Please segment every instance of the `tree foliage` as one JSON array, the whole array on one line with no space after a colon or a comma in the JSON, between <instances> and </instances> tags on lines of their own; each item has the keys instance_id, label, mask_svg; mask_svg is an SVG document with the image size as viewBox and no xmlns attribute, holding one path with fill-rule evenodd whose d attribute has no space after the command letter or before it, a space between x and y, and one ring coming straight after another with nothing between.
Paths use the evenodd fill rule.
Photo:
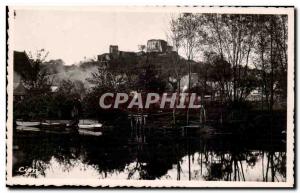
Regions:
<instances>
[{"instance_id":1,"label":"tree foliage","mask_svg":"<svg viewBox=\"0 0 300 193\"><path fill-rule=\"evenodd\" d=\"M276 99L286 100L287 54L287 15L269 15L225 14L205 14L183 13L176 18L172 18L170 23L171 39L173 44L178 50L183 49L187 59L193 59L197 56L203 59L200 63L197 72L204 88L208 81L213 81L218 83L219 92L229 101L244 101L252 91L256 89L262 90L261 95L265 102L272 107Z\"/></svg>"}]
</instances>

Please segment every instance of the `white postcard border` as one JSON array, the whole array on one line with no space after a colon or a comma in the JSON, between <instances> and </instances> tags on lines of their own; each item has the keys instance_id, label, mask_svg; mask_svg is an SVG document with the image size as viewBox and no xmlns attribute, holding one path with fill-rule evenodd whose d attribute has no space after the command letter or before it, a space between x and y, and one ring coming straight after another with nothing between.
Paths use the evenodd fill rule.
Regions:
<instances>
[{"instance_id":1,"label":"white postcard border","mask_svg":"<svg viewBox=\"0 0 300 193\"><path fill-rule=\"evenodd\" d=\"M13 134L13 122L12 124L13 116L13 51L14 49L10 46L14 43L13 28L13 15L12 11L9 11L8 46L9 44L8 55L7 78L8 79L7 90L8 99L7 116L7 138L6 142L7 146L7 173L6 177L7 185L11 186L16 185L39 186L47 186L51 185L58 186L66 186L117 187L202 187L275 187L294 187L294 131L295 127L294 122L294 88L294 72L295 68L294 49L294 8L276 8L272 7L268 8L262 7L195 7L155 6L124 6L120 7L116 6L100 7L77 6L73 7L59 6L46 7L34 6L13 6L9 9L46 9L82 11L125 12L168 12L221 13L248 14L288 14L288 66L287 121L287 147L286 182L241 182L209 181L192 181L148 180L120 180L70 179L48 179L44 178L40 179L25 179L12 176L12 158L13 148L12 144Z\"/></svg>"}]
</instances>

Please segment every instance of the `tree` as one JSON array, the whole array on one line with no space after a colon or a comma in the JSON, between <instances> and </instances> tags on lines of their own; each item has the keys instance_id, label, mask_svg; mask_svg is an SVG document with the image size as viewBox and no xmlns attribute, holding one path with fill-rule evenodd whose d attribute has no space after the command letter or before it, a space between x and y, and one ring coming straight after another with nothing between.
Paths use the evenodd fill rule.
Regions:
<instances>
[{"instance_id":1,"label":"tree","mask_svg":"<svg viewBox=\"0 0 300 193\"><path fill-rule=\"evenodd\" d=\"M48 71L43 71L41 70L41 66L45 61L47 57L49 52L45 51L44 49L40 49L39 51L38 49L34 55L32 52L29 52L29 57L32 65L32 69L28 78L24 80L24 84L27 89L29 90L29 94L31 95L38 94L44 94L48 92L50 92L50 88L51 84L49 79L47 75L48 75Z\"/></svg>"},{"instance_id":2,"label":"tree","mask_svg":"<svg viewBox=\"0 0 300 193\"><path fill-rule=\"evenodd\" d=\"M286 101L287 85L287 17L281 15L271 16L265 15L257 17L257 22L260 30L257 32L254 56L255 57L254 62L255 67L260 73L259 79L261 87L262 93L261 93L262 111L266 103L269 110L272 111L273 106L276 95L282 101Z\"/></svg>"},{"instance_id":3,"label":"tree","mask_svg":"<svg viewBox=\"0 0 300 193\"><path fill-rule=\"evenodd\" d=\"M94 84L97 89L98 89L116 92L119 91L124 90L126 86L126 81L127 79L126 74L118 74L108 70L107 67L102 66L98 66L98 71L94 73L92 73L92 78L89 78L88 81L93 84Z\"/></svg>"},{"instance_id":4,"label":"tree","mask_svg":"<svg viewBox=\"0 0 300 193\"><path fill-rule=\"evenodd\" d=\"M232 65L233 73L233 93L232 100L235 101L244 100L243 93L243 87L239 87L239 83L243 78L247 76L247 70L242 70L243 64L248 70L249 58L254 47L253 41L256 32L256 28L255 15L245 15L223 14L205 14L206 21L207 21L209 34L208 41L214 48L218 52L220 56L224 57Z\"/></svg>"},{"instance_id":5,"label":"tree","mask_svg":"<svg viewBox=\"0 0 300 193\"><path fill-rule=\"evenodd\" d=\"M220 94L220 98L221 102L228 101L232 96L231 82L232 78L232 71L230 63L227 62L222 56L218 55L215 53L210 53L209 58L210 63L210 67L208 69L207 75L211 81L217 83L218 89Z\"/></svg>"},{"instance_id":6,"label":"tree","mask_svg":"<svg viewBox=\"0 0 300 193\"><path fill-rule=\"evenodd\" d=\"M170 39L176 54L172 54L171 61L172 68L170 68L170 76L169 78L170 82L174 84L175 83L177 88L174 87L176 86L173 86L174 92L176 89L177 94L181 93L180 92L180 80L184 74L184 69L181 65L182 63L180 59L179 52L178 54L181 44L181 38L179 28L179 22L177 18L172 18L170 22L170 30L169 37ZM173 124L177 123L176 122L176 108L173 108ZM177 99L176 104L179 102Z\"/></svg>"},{"instance_id":7,"label":"tree","mask_svg":"<svg viewBox=\"0 0 300 193\"><path fill-rule=\"evenodd\" d=\"M176 32L174 36L177 39L178 45L175 46L181 46L184 51L185 55L187 59L189 80L188 89L189 91L191 88L191 61L194 59L199 48L201 36L199 36L199 34L201 26L201 22L199 22L199 19L196 14L188 13L183 13L178 17L178 21L173 23L173 28ZM187 109L187 124L189 124L189 109Z\"/></svg>"},{"instance_id":8,"label":"tree","mask_svg":"<svg viewBox=\"0 0 300 193\"><path fill-rule=\"evenodd\" d=\"M172 66L171 71L171 77L169 78L173 79L174 78L177 84L177 91L179 94L180 90L180 80L183 75L183 68L181 68L180 63L180 57L178 52L180 48L181 43L181 39L180 35L178 19L174 18L172 18L170 22L170 30L169 37L173 46L174 51L175 49L176 54L172 54L171 62Z\"/></svg>"},{"instance_id":9,"label":"tree","mask_svg":"<svg viewBox=\"0 0 300 193\"><path fill-rule=\"evenodd\" d=\"M144 45L139 45L138 47L139 51L144 52L146 48L146 46Z\"/></svg>"},{"instance_id":10,"label":"tree","mask_svg":"<svg viewBox=\"0 0 300 193\"><path fill-rule=\"evenodd\" d=\"M150 67L152 66L148 66L141 72L137 80L136 87L138 90L146 92L150 92L163 93L166 87L166 82Z\"/></svg>"},{"instance_id":11,"label":"tree","mask_svg":"<svg viewBox=\"0 0 300 193\"><path fill-rule=\"evenodd\" d=\"M83 82L78 80L73 81L69 80L62 80L59 85L58 88L57 93L58 93L67 97L68 98L72 98L76 97L81 98L85 92L85 88Z\"/></svg>"}]
</instances>

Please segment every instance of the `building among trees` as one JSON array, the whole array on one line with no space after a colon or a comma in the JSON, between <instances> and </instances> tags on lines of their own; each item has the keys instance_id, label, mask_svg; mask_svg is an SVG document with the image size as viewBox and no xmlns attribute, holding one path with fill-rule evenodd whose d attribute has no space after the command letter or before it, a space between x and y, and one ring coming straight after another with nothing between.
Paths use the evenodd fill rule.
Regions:
<instances>
[{"instance_id":1,"label":"building among trees","mask_svg":"<svg viewBox=\"0 0 300 193\"><path fill-rule=\"evenodd\" d=\"M33 67L29 58L25 51L21 52L17 51L14 51L13 62L14 68L13 81L13 92L14 100L17 99L22 99L26 93L26 89L23 83L23 81L31 77L28 77L32 74L33 68Z\"/></svg>"}]
</instances>

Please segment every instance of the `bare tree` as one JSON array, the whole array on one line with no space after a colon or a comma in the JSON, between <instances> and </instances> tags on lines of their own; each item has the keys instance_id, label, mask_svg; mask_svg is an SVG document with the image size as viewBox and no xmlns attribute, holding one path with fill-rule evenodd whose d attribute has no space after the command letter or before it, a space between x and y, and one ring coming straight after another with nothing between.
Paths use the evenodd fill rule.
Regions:
<instances>
[{"instance_id":1,"label":"bare tree","mask_svg":"<svg viewBox=\"0 0 300 193\"><path fill-rule=\"evenodd\" d=\"M50 89L51 84L47 74L48 76L47 71L42 71L41 68L42 63L45 62L46 59L49 53L49 52L44 49L39 49L41 50L38 50L34 53L30 51L29 53L29 57L31 64L32 69L30 72L30 74L27 79L24 80L25 85L29 90L31 94L44 93L51 90Z\"/></svg>"},{"instance_id":2,"label":"bare tree","mask_svg":"<svg viewBox=\"0 0 300 193\"><path fill-rule=\"evenodd\" d=\"M178 36L179 44L183 50L187 59L188 67L188 75L189 79L188 84L188 90L190 93L191 85L191 63L194 59L199 49L199 42L200 44L199 37L199 29L201 26L201 22L200 24L196 14L188 13L183 13L183 14L179 16L178 21L175 23L177 27L176 28L178 32ZM186 121L188 125L189 123L189 109L187 109L187 119Z\"/></svg>"},{"instance_id":3,"label":"bare tree","mask_svg":"<svg viewBox=\"0 0 300 193\"><path fill-rule=\"evenodd\" d=\"M237 101L241 100L245 98L244 93L244 88L239 85L242 79L247 76L247 70L249 62L252 50L254 46L253 41L255 34L255 29L256 24L254 21L255 16L251 15L243 15L221 14L223 15L215 14L207 14L205 15L208 26L207 30L209 31L210 36L208 37L209 41L216 51L223 57L232 65L233 73L233 84L232 88L233 92L233 101ZM243 66L247 66L245 67L243 71Z\"/></svg>"},{"instance_id":4,"label":"bare tree","mask_svg":"<svg viewBox=\"0 0 300 193\"><path fill-rule=\"evenodd\" d=\"M177 85L177 95L179 95L180 91L180 80L183 75L183 70L180 65L180 57L178 51L181 45L181 43L180 32L178 28L179 26L178 19L173 17L170 22L170 30L169 37L173 46L173 48L176 53L177 54L172 55L172 64L173 68L171 68L172 70L170 79L171 77L172 81L174 77ZM173 110L173 124L176 124L176 107L174 107ZM177 104L179 100L177 100L176 103Z\"/></svg>"}]
</instances>

